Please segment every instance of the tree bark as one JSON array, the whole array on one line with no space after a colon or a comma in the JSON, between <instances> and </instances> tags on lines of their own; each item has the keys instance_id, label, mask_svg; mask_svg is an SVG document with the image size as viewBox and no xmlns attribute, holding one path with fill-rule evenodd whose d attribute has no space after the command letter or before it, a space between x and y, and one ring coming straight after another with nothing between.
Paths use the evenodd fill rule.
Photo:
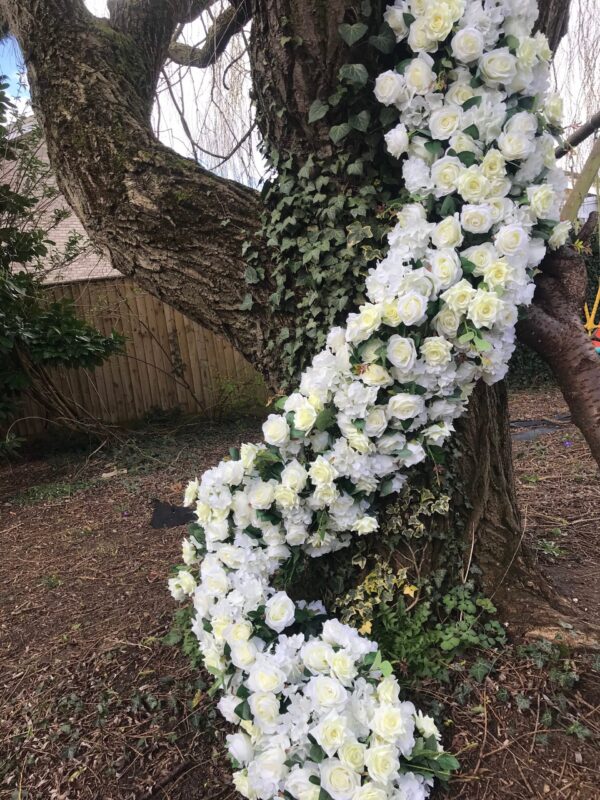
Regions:
<instances>
[{"instance_id":1,"label":"tree bark","mask_svg":"<svg viewBox=\"0 0 600 800\"><path fill-rule=\"evenodd\" d=\"M152 293L206 327L226 336L273 384L277 381L277 364L265 358L263 345L282 322L271 314L267 303L269 263L265 250L266 285L257 291L251 314L239 310L245 291L242 243L256 238L262 206L256 191L215 176L160 144L151 132L149 117L158 73L177 25L195 13L188 1L112 0L110 21L99 20L88 13L80 0L0 0L0 9L20 43L26 61L35 110L43 126L50 158L60 187L94 242L107 249L116 268ZM337 33L340 22L355 21L353 13L360 0L254 0L251 51L252 68L260 129L272 146L304 155L314 153L326 158L332 147L324 124L308 125L308 109L315 98L325 98L335 85L338 71L350 53ZM460 467L473 509L466 513L466 570L475 558L483 569L486 588L498 598L537 597L540 604L552 596L523 551L521 525L515 497L505 387L478 387L461 430L464 453ZM547 32L554 48L567 28L568 1L546 0L541 3L540 27ZM560 311L551 302L543 312L560 318ZM562 380L570 379L560 368L557 373Z\"/></svg>"}]
</instances>

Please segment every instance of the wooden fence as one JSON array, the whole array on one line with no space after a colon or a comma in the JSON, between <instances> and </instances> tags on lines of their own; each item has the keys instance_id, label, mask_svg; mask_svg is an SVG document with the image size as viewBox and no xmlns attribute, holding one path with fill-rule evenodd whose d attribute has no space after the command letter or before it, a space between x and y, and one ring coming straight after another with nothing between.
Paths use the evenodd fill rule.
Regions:
<instances>
[{"instance_id":1,"label":"wooden fence","mask_svg":"<svg viewBox=\"0 0 600 800\"><path fill-rule=\"evenodd\" d=\"M53 299L72 298L79 313L107 335L113 329L126 336L125 355L111 357L96 370L57 368L51 371L64 393L98 419L107 423L120 423L140 418L152 411L177 409L212 417L221 414L227 405L264 401L264 388L258 375L250 365L227 341L196 324L124 278L53 285L46 290ZM27 396L19 409L19 418L11 430L22 437L39 434L52 426L45 409Z\"/></svg>"}]
</instances>

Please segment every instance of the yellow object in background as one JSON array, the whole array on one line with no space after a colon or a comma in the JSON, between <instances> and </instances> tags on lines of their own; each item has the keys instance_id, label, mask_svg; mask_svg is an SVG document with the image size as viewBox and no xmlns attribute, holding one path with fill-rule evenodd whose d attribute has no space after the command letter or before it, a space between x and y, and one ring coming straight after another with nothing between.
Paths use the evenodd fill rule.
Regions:
<instances>
[{"instance_id":1,"label":"yellow object in background","mask_svg":"<svg viewBox=\"0 0 600 800\"><path fill-rule=\"evenodd\" d=\"M584 326L590 337L596 328L600 327L600 322L595 322L596 317L600 303L600 280L596 296L591 313L589 311L587 303L584 304L584 312L586 320Z\"/></svg>"}]
</instances>

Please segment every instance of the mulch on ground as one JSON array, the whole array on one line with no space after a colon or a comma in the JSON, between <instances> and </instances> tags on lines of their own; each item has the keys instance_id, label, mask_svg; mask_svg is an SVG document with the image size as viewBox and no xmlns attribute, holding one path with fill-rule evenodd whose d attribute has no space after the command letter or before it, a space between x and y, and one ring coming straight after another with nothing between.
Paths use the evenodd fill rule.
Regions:
<instances>
[{"instance_id":1,"label":"mulch on ground","mask_svg":"<svg viewBox=\"0 0 600 800\"><path fill-rule=\"evenodd\" d=\"M182 529L153 530L149 526L152 497L179 503L185 482L222 457L232 445L257 436L256 421L240 423L166 425L133 435L119 447L93 454L45 453L0 468L0 781L0 800L225 800L235 797L223 744L227 729L217 714L204 676L193 671L180 651L161 642L171 625L174 605L165 587L167 568L178 561ZM444 723L446 744L459 754L463 771L442 796L464 800L528 799L593 800L599 793L600 678L588 656L520 651L514 645L501 654L475 654L458 666L453 690L428 682L421 687L419 700L430 705ZM600 513L598 474L575 427L561 422L560 429L514 445L516 474L527 534L542 568L584 616L598 620L600 549L596 535ZM554 419L566 410L558 392L514 393L511 410L514 419Z\"/></svg>"}]
</instances>

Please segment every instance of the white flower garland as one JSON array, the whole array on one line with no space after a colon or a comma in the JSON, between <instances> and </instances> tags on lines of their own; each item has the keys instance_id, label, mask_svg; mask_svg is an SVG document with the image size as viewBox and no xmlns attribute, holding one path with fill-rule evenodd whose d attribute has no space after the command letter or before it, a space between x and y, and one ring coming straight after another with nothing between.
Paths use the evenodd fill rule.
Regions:
<instances>
[{"instance_id":1,"label":"white flower garland","mask_svg":"<svg viewBox=\"0 0 600 800\"><path fill-rule=\"evenodd\" d=\"M440 734L433 721L399 698L399 685L373 642L335 619L328 619L321 604L298 602L271 587L271 577L298 547L315 557L347 546L352 538L377 531L377 500L402 488L408 467L424 460L429 449L444 445L479 378L490 384L504 377L513 348L518 307L532 302L534 271L549 246L557 247L566 240L569 225L558 222L565 178L555 165L553 132L560 119L560 98L547 96L549 47L543 34L530 35L537 13L535 0L400 0L384 14L398 41L406 40L415 56L376 78L375 94L381 103L399 108L402 122L385 135L389 153L404 160L403 177L414 201L402 208L389 235L389 253L367 275L368 302L328 335L327 345L301 377L299 390L279 402L280 414L271 414L263 426L265 444L248 445L189 485L184 502L194 504L204 537L184 539L183 560L190 569L200 561L199 582L184 568L168 584L176 601L193 597L196 615L193 627L206 664L225 690L218 708L242 731L228 737L236 789L247 798L313 800L420 800L428 796L434 775L447 773L456 763L439 745Z\"/></svg>"}]
</instances>

